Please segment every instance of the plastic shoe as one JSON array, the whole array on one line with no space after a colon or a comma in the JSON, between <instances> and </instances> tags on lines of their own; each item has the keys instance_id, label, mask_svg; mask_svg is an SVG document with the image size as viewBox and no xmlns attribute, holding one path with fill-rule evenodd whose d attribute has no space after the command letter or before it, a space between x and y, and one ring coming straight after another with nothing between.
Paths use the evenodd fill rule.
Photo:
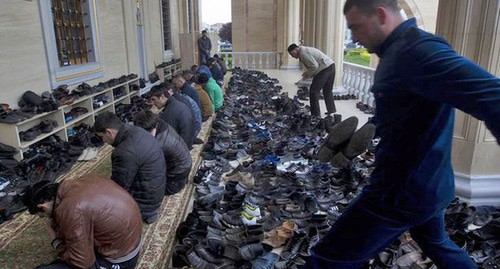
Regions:
<instances>
[{"instance_id":1,"label":"plastic shoe","mask_svg":"<svg viewBox=\"0 0 500 269\"><path fill-rule=\"evenodd\" d=\"M249 214L244 211L242 211L241 214L241 220L243 224L247 226L252 225L256 225L259 218L256 217Z\"/></svg>"},{"instance_id":2,"label":"plastic shoe","mask_svg":"<svg viewBox=\"0 0 500 269\"><path fill-rule=\"evenodd\" d=\"M258 218L261 218L261 212L259 207L257 206L253 206L247 203L246 202L243 206L243 208L244 212L251 216Z\"/></svg>"}]
</instances>

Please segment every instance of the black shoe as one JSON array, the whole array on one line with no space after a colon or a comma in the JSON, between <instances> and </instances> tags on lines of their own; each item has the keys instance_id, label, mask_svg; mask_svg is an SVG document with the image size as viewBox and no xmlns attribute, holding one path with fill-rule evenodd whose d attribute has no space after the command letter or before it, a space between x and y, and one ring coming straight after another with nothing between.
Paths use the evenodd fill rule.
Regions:
<instances>
[{"instance_id":1,"label":"black shoe","mask_svg":"<svg viewBox=\"0 0 500 269\"><path fill-rule=\"evenodd\" d=\"M196 138L193 143L194 144L203 144L204 142L204 141L198 138Z\"/></svg>"}]
</instances>

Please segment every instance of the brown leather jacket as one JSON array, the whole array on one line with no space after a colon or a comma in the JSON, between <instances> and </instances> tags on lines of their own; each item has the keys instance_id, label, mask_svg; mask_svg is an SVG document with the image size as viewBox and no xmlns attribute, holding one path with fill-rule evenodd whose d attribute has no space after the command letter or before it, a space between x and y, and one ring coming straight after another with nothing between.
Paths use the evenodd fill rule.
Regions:
<instances>
[{"instance_id":1,"label":"brown leather jacket","mask_svg":"<svg viewBox=\"0 0 500 269\"><path fill-rule=\"evenodd\" d=\"M53 219L57 238L63 241L57 248L61 260L78 268L89 268L95 263L95 251L101 256L109 258L117 258L122 257L130 253L140 244L142 229L142 221L139 207L130 194L112 180L95 174L87 174L76 180L63 181L59 186L55 203Z\"/></svg>"},{"instance_id":2,"label":"brown leather jacket","mask_svg":"<svg viewBox=\"0 0 500 269\"><path fill-rule=\"evenodd\" d=\"M205 90L203 90L202 86L196 83L194 87L199 94L201 107L200 109L202 113L202 118L207 118L213 115L214 111L213 110L212 102L209 96Z\"/></svg>"}]
</instances>

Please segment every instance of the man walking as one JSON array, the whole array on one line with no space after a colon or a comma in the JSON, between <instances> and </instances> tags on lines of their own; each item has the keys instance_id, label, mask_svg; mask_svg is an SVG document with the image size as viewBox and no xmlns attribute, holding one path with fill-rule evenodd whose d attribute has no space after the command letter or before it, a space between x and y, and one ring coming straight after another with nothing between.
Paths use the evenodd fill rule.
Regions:
<instances>
[{"instance_id":1,"label":"man walking","mask_svg":"<svg viewBox=\"0 0 500 269\"><path fill-rule=\"evenodd\" d=\"M407 230L425 253L439 268L477 268L467 253L450 240L445 231L444 211L455 195L454 177L451 162L451 152L455 107L484 121L499 143L500 139L500 80L473 62L457 54L444 39L418 29L415 19L404 20L399 11L397 0L347 0L344 7L348 27L352 30L353 40L359 42L372 53L376 53L381 59L375 75L374 84L371 90L374 94L376 103L375 121L381 138L376 150L376 169L371 173L370 183L334 224L329 232L312 250L311 260L304 268L359 268Z\"/></svg>"},{"instance_id":2,"label":"man walking","mask_svg":"<svg viewBox=\"0 0 500 269\"><path fill-rule=\"evenodd\" d=\"M312 83L309 90L310 98L311 115L319 117L321 116L319 101L320 91L323 90L323 94L327 110L326 114L331 114L336 112L332 89L335 77L335 65L332 59L318 49L312 47L300 46L291 43L288 48L288 52L292 57L298 59L306 67L306 71L302 75L303 79L313 78Z\"/></svg>"}]
</instances>

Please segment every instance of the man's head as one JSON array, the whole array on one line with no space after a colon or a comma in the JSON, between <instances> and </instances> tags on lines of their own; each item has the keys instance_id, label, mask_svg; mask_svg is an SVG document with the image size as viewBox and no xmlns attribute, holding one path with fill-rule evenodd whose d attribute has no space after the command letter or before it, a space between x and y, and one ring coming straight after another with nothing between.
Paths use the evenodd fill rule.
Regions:
<instances>
[{"instance_id":1,"label":"man's head","mask_svg":"<svg viewBox=\"0 0 500 269\"><path fill-rule=\"evenodd\" d=\"M175 75L172 79L173 84L179 89L181 89L185 83L186 82L186 78L185 80L183 76L184 75L179 74Z\"/></svg>"},{"instance_id":2,"label":"man's head","mask_svg":"<svg viewBox=\"0 0 500 269\"><path fill-rule=\"evenodd\" d=\"M198 65L194 64L196 65L192 65L190 69L193 74L195 74L196 73L198 69Z\"/></svg>"},{"instance_id":3,"label":"man's head","mask_svg":"<svg viewBox=\"0 0 500 269\"><path fill-rule=\"evenodd\" d=\"M208 59L207 58L206 64L208 67L212 67L212 66L216 61L216 59L212 57Z\"/></svg>"},{"instance_id":4,"label":"man's head","mask_svg":"<svg viewBox=\"0 0 500 269\"><path fill-rule=\"evenodd\" d=\"M142 128L149 132L154 136L156 136L156 131L158 124L159 119L158 115L149 110L147 111L142 111L138 112L134 120L134 125Z\"/></svg>"},{"instance_id":5,"label":"man's head","mask_svg":"<svg viewBox=\"0 0 500 269\"><path fill-rule=\"evenodd\" d=\"M158 84L152 87L150 91L150 101L156 108L161 109L165 106L169 98L173 95L174 91L174 86L170 83L166 82Z\"/></svg>"},{"instance_id":6,"label":"man's head","mask_svg":"<svg viewBox=\"0 0 500 269\"><path fill-rule=\"evenodd\" d=\"M354 42L358 42L366 48L371 53L376 51L378 47L382 44L391 32L405 19L400 15L397 0L347 0L344 6L344 11L349 29L351 29Z\"/></svg>"},{"instance_id":7,"label":"man's head","mask_svg":"<svg viewBox=\"0 0 500 269\"><path fill-rule=\"evenodd\" d=\"M24 205L27 207L30 214L35 214L42 213L43 216L47 217L51 217L53 212L55 199L59 185L59 183L54 183L47 180L43 180L31 186L26 187L24 191L23 200Z\"/></svg>"},{"instance_id":8,"label":"man's head","mask_svg":"<svg viewBox=\"0 0 500 269\"><path fill-rule=\"evenodd\" d=\"M205 37L207 37L207 30L203 30L202 32L202 36Z\"/></svg>"},{"instance_id":9,"label":"man's head","mask_svg":"<svg viewBox=\"0 0 500 269\"><path fill-rule=\"evenodd\" d=\"M203 73L202 73L198 75L196 82L198 84L203 85L207 83L209 79L207 74Z\"/></svg>"},{"instance_id":10,"label":"man's head","mask_svg":"<svg viewBox=\"0 0 500 269\"><path fill-rule=\"evenodd\" d=\"M293 43L289 45L287 51L288 49L289 54L294 58L299 58L300 54L300 47L294 43Z\"/></svg>"},{"instance_id":11,"label":"man's head","mask_svg":"<svg viewBox=\"0 0 500 269\"><path fill-rule=\"evenodd\" d=\"M191 82L195 82L193 81L194 77L194 73L190 70L183 70L181 74L182 74L182 76L185 80Z\"/></svg>"},{"instance_id":12,"label":"man's head","mask_svg":"<svg viewBox=\"0 0 500 269\"><path fill-rule=\"evenodd\" d=\"M124 123L114 114L110 112L105 112L98 115L95 119L94 128L93 126L94 131L98 136L102 138L104 142L110 145L114 143L116 136L118 132Z\"/></svg>"}]
</instances>

